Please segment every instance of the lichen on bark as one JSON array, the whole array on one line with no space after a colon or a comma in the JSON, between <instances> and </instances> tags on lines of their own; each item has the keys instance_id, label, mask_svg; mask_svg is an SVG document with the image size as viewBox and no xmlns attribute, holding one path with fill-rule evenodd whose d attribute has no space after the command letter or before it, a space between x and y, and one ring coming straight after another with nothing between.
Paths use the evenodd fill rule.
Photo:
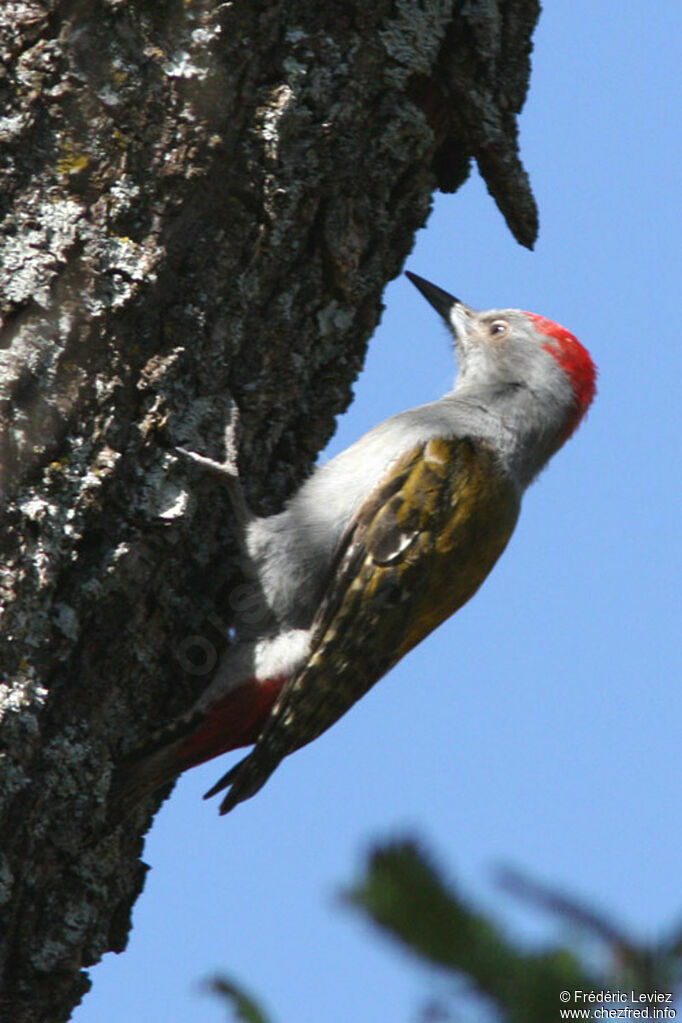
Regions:
<instances>
[{"instance_id":1,"label":"lichen on bark","mask_svg":"<svg viewBox=\"0 0 682 1023\"><path fill-rule=\"evenodd\" d=\"M173 451L180 443L216 456L236 401L241 411L241 470L254 508L272 511L310 468L346 405L380 312L382 288L399 270L428 214L432 191L459 187L474 158L517 239L531 245L537 228L534 202L518 156L515 118L525 97L537 0L438 0L362 3L183 0L9 0L0 7L0 486L4 498L0 536L0 1019L20 1023L65 1020L89 984L84 968L127 943L130 909L143 884L142 838L156 807L150 803L110 837L96 842L106 810L111 767L124 752L188 705L211 676L177 654L184 638L200 635L217 653L225 645L239 572L231 514L219 482L188 470Z\"/></svg>"}]
</instances>

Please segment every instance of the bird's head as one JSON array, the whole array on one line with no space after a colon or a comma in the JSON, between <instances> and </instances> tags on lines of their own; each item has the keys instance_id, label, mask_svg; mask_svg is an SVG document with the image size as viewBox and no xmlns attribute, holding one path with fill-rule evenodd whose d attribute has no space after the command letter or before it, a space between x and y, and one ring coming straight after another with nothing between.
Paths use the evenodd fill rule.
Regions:
<instances>
[{"instance_id":1,"label":"bird's head","mask_svg":"<svg viewBox=\"0 0 682 1023\"><path fill-rule=\"evenodd\" d=\"M444 319L453 335L458 359L459 371L455 387L456 391L474 394L492 402L502 396L522 410L526 401L545 410L547 420L557 424L557 439L560 445L575 431L591 403L596 391L596 368L587 350L567 329L544 317L517 309L476 311L440 288L408 271L407 276Z\"/></svg>"}]
</instances>

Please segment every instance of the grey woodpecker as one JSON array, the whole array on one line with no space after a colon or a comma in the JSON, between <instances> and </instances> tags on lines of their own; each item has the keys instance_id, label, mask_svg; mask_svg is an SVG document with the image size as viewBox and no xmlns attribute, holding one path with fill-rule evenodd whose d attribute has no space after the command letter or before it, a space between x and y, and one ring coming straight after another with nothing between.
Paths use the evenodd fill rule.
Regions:
<instances>
[{"instance_id":1,"label":"grey woodpecker","mask_svg":"<svg viewBox=\"0 0 682 1023\"><path fill-rule=\"evenodd\" d=\"M278 515L253 517L244 500L234 464L223 465L187 452L199 463L223 471L240 525L246 568L259 595L259 633L228 648L211 683L187 714L163 730L121 766L114 785L119 818L143 796L193 766L238 747L254 744L253 750L208 790L207 797L227 789L219 810L222 814L256 793L283 759L324 732L417 643L473 596L503 551L515 527L524 490L579 425L595 394L596 369L588 352L568 330L541 316L515 309L478 312L426 280L408 272L408 277L444 319L453 335L459 369L453 390L438 400L389 417L332 460L316 468Z\"/></svg>"}]
</instances>

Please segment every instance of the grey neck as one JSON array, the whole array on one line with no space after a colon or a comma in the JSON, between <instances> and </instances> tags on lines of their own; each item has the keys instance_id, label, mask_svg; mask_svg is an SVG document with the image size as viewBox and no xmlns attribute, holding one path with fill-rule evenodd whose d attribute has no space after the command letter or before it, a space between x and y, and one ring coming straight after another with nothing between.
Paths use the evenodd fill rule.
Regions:
<instances>
[{"instance_id":1,"label":"grey neck","mask_svg":"<svg viewBox=\"0 0 682 1023\"><path fill-rule=\"evenodd\" d=\"M552 396L540 396L523 383L511 383L494 387L462 386L443 399L457 402L466 412L466 420L471 424L472 432L488 440L497 451L506 469L521 491L532 482L561 444L561 431L564 420L563 410Z\"/></svg>"}]
</instances>

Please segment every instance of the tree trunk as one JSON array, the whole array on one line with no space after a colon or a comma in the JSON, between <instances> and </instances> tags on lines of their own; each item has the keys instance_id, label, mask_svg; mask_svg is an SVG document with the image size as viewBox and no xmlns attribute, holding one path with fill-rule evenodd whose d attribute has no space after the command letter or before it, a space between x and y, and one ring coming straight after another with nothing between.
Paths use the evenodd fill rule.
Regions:
<instances>
[{"instance_id":1,"label":"tree trunk","mask_svg":"<svg viewBox=\"0 0 682 1023\"><path fill-rule=\"evenodd\" d=\"M537 228L534 203L517 154L515 117L525 97L538 0L374 0L278 0L4 0L0 7L0 485L3 489L0 684L0 1019L18 1023L65 1021L90 984L84 968L126 944L132 904L143 886L142 837L161 798L149 801L124 826L102 839L112 767L125 753L196 699L225 643L240 586L233 523L223 484L176 456L177 444L219 457L235 401L240 410L240 466L253 508L272 512L309 469L346 405L380 312L383 285L398 273L428 212L432 189L454 190L466 179L473 156L518 241L531 245Z\"/></svg>"}]
</instances>

